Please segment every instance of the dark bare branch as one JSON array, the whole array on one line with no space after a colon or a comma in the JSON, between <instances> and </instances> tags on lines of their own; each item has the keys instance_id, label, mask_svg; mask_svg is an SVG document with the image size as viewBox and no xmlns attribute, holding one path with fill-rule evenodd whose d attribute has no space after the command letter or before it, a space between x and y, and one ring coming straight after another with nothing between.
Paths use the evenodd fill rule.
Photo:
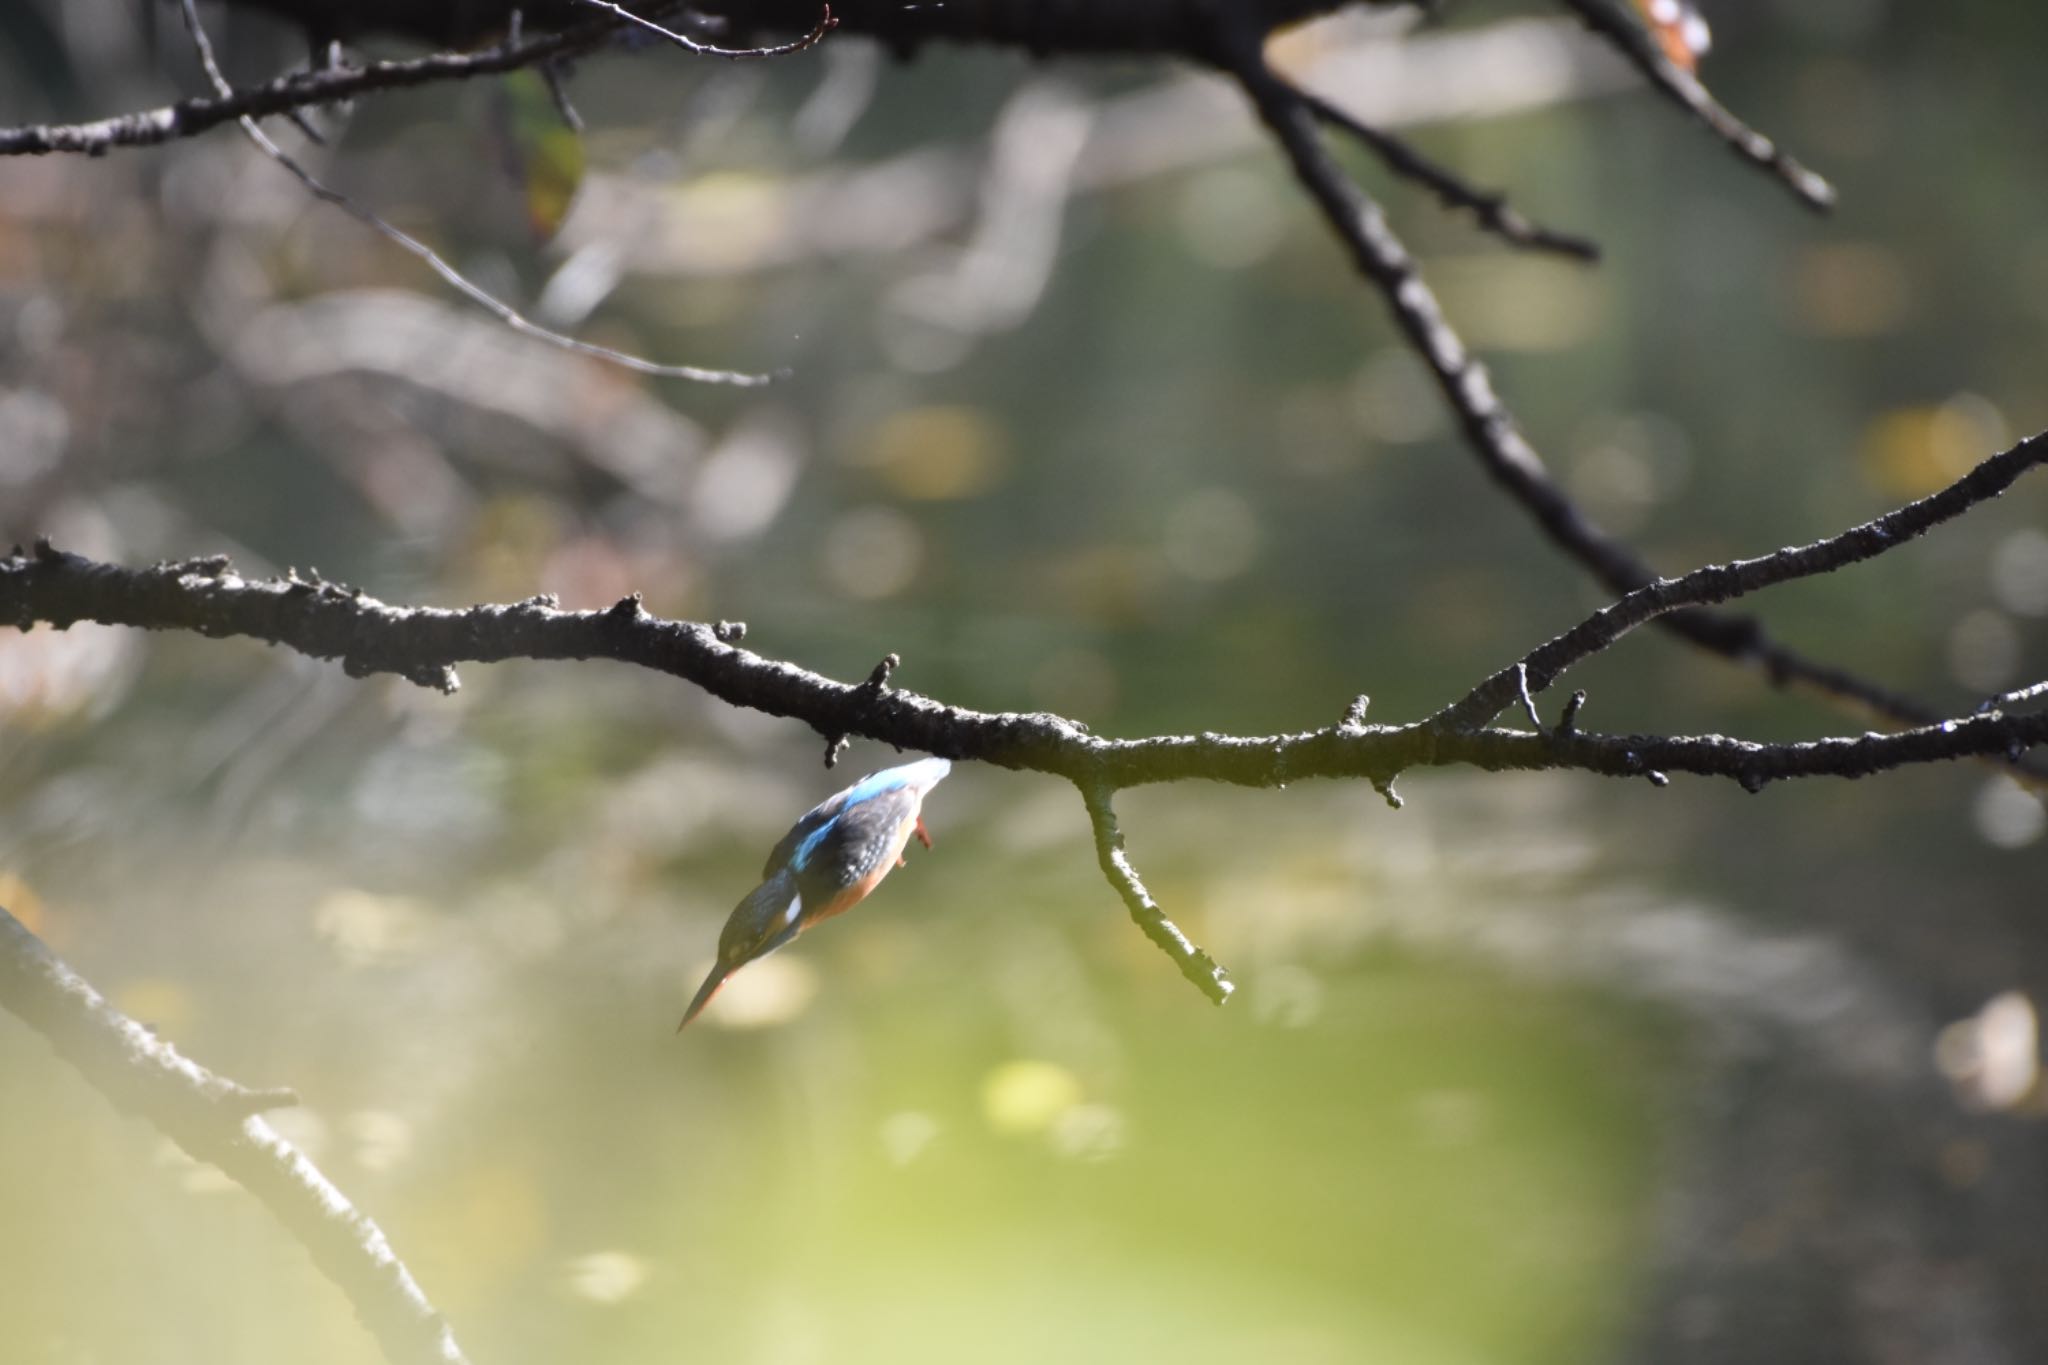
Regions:
<instances>
[{"instance_id":1,"label":"dark bare branch","mask_svg":"<svg viewBox=\"0 0 2048 1365\"><path fill-rule=\"evenodd\" d=\"M1485 365L1464 346L1406 248L1392 230L1378 204L1346 175L1319 138L1316 116L1303 97L1267 66L1255 32L1231 23L1227 5L1220 16L1227 63L1288 157L1298 178L1360 271L1382 296L1408 343L1429 369L1486 472L1532 515L1547 537L1617 593L1631 592L1660 578L1634 551L1593 522L1564 492L1495 390ZM1941 720L1937 710L1837 666L1808 658L1771 638L1755 618L1690 608L1658 617L1660 624L1700 648L1736 662L1760 667L1774 685L1799 685L1897 724L1921 727Z\"/></svg>"},{"instance_id":2,"label":"dark bare branch","mask_svg":"<svg viewBox=\"0 0 2048 1365\"><path fill-rule=\"evenodd\" d=\"M731 704L801 721L825 738L862 737L912 749L1115 788L1192 779L1267 787L1310 778L1364 778L1382 787L1409 767L1548 768L1640 777L1644 768L1721 777L1854 776L1913 763L2008 754L2048 738L2048 716L1979 715L1894 734L1790 744L1755 744L1726 737L1607 736L1579 730L1547 734L1492 729L1448 731L1429 723L1369 726L1344 719L1326 728L1268 736L1178 735L1109 740L1052 713L988 713L951 706L906 689L837 681L742 648L714 624L658 619L634 595L602 611L562 611L540 600L454 610L396 607L329 581L243 579L220 557L132 570L66 553L46 543L0 560L0 621L63 628L80 621L259 639L318 658L339 659L351 677L387 673L452 692L460 662L608 658L669 673Z\"/></svg>"},{"instance_id":3,"label":"dark bare branch","mask_svg":"<svg viewBox=\"0 0 2048 1365\"><path fill-rule=\"evenodd\" d=\"M1754 558L1699 568L1678 578L1659 580L1628 594L1492 676L1433 718L1433 723L1453 729L1485 725L1519 697L1534 716L1530 694L1549 687L1572 666L1604 650L1641 624L1681 608L1724 602L1787 581L1824 574L1880 555L2001 494L2025 473L2048 459L2048 432L1989 458L1949 487L1833 537Z\"/></svg>"},{"instance_id":4,"label":"dark bare branch","mask_svg":"<svg viewBox=\"0 0 2048 1365\"><path fill-rule=\"evenodd\" d=\"M1592 263L1600 258L1600 246L1586 237L1555 231L1532 222L1509 204L1504 194L1479 189L1467 183L1458 174L1434 162L1404 140L1364 122L1324 98L1296 88L1297 92L1317 118L1365 145L1395 173L1429 188L1446 208L1471 212L1483 229L1516 246L1558 254Z\"/></svg>"},{"instance_id":5,"label":"dark bare branch","mask_svg":"<svg viewBox=\"0 0 2048 1365\"><path fill-rule=\"evenodd\" d=\"M1610 0L1562 0L1565 6L1580 16L1588 27L1611 44L1646 77L1652 86L1689 113L1741 158L1771 173L1809 207L1824 211L1833 207L1836 196L1832 185L1722 106L1694 74L1673 63L1636 19Z\"/></svg>"},{"instance_id":6,"label":"dark bare branch","mask_svg":"<svg viewBox=\"0 0 2048 1365\"><path fill-rule=\"evenodd\" d=\"M302 1243L322 1273L346 1295L393 1365L463 1365L465 1358L446 1323L391 1248L383 1232L260 1115L295 1099L289 1091L249 1089L201 1067L141 1024L121 1014L6 910L0 907L0 1003L34 1028L118 1108L149 1120L194 1158L215 1165L253 1195Z\"/></svg>"},{"instance_id":7,"label":"dark bare branch","mask_svg":"<svg viewBox=\"0 0 2048 1365\"><path fill-rule=\"evenodd\" d=\"M0 155L101 154L120 148L153 146L199 135L245 116L263 118L382 92L489 75L585 56L609 45L630 23L612 13L573 22L584 7L566 0L525 6L505 0L380 5L287 3L282 0L230 0L303 21L323 39L388 30L448 45L508 34L475 51L443 50L417 59L330 66L294 73L231 95L202 96L86 123L0 127ZM1206 27L1198 0L1119 0L1083 5L902 3L898 0L842 0L831 8L832 25L843 32L868 35L907 52L928 41L985 43L1040 54L1155 56L1207 60ZM800 51L821 36L821 0L695 0L689 10L748 34L758 32L798 34L792 50ZM1346 0L1244 0L1265 31L1344 7ZM509 18L523 13L525 38L511 31ZM656 17L679 7L646 7Z\"/></svg>"}]
</instances>

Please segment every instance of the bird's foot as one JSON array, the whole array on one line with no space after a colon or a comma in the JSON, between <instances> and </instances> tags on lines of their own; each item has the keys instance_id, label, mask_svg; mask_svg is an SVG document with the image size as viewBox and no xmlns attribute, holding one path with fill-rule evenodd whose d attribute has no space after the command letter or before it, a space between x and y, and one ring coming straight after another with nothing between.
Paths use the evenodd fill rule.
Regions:
<instances>
[{"instance_id":1,"label":"bird's foot","mask_svg":"<svg viewBox=\"0 0 2048 1365\"><path fill-rule=\"evenodd\" d=\"M933 842L920 816L916 820L914 832L919 841L929 850L933 847Z\"/></svg>"}]
</instances>

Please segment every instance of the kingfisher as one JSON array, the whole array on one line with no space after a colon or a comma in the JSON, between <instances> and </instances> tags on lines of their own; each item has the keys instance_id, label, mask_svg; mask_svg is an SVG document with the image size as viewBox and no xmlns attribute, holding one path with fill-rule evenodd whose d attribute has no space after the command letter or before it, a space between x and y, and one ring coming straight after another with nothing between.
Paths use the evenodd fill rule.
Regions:
<instances>
[{"instance_id":1,"label":"kingfisher","mask_svg":"<svg viewBox=\"0 0 2048 1365\"><path fill-rule=\"evenodd\" d=\"M913 833L928 850L933 844L920 816L923 799L951 770L948 759L931 757L871 774L806 812L773 848L764 867L762 882L736 905L721 931L716 962L678 1025L678 1033L700 1013L720 987L739 968L778 949L817 922L848 910L869 895L893 867L904 866L904 851Z\"/></svg>"}]
</instances>

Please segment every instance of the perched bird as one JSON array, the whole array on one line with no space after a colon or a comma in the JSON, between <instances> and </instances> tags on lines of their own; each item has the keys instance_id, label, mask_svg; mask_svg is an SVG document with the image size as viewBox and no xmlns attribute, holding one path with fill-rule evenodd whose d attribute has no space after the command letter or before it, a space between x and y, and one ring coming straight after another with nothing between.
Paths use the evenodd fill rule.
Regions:
<instances>
[{"instance_id":1,"label":"perched bird","mask_svg":"<svg viewBox=\"0 0 2048 1365\"><path fill-rule=\"evenodd\" d=\"M763 868L763 881L736 906L721 931L716 963L691 1002L677 1031L691 1023L725 981L742 966L781 947L816 922L845 911L864 899L894 866L903 866L903 852L913 832L928 849L932 843L920 817L923 798L950 770L950 761L934 757L873 773L808 811L775 846Z\"/></svg>"}]
</instances>

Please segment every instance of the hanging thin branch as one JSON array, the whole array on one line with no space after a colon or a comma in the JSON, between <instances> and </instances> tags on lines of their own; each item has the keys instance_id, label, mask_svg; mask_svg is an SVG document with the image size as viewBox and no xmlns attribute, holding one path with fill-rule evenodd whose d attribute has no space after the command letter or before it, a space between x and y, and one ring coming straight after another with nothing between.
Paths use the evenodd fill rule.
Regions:
<instances>
[{"instance_id":1,"label":"hanging thin branch","mask_svg":"<svg viewBox=\"0 0 2048 1365\"><path fill-rule=\"evenodd\" d=\"M116 1107L151 1121L195 1159L214 1165L254 1196L305 1248L320 1271L346 1295L392 1365L464 1365L466 1359L448 1327L378 1227L262 1117L263 1111L297 1103L291 1091L249 1089L196 1064L146 1027L115 1010L93 987L47 949L21 922L0 907L0 1004L34 1028Z\"/></svg>"},{"instance_id":2,"label":"hanging thin branch","mask_svg":"<svg viewBox=\"0 0 2048 1365\"><path fill-rule=\"evenodd\" d=\"M774 381L771 375L663 363L559 333L534 322L468 278L432 248L318 179L265 133L254 117L244 116L237 121L242 131L261 152L297 179L314 198L337 207L420 260L451 287L516 332L551 346L648 376L739 387L759 387ZM207 79L224 98L235 93L216 62L210 40L197 14L196 0L180 0L184 21Z\"/></svg>"},{"instance_id":3,"label":"hanging thin branch","mask_svg":"<svg viewBox=\"0 0 2048 1365\"><path fill-rule=\"evenodd\" d=\"M1148 939L1175 961L1184 976L1215 1004L1224 1005L1236 988L1226 970L1191 940L1169 919L1141 880L1127 854L1112 804L1113 793L1106 785L1083 783L1080 788L1090 819L1100 869L1124 901L1132 919Z\"/></svg>"}]
</instances>

